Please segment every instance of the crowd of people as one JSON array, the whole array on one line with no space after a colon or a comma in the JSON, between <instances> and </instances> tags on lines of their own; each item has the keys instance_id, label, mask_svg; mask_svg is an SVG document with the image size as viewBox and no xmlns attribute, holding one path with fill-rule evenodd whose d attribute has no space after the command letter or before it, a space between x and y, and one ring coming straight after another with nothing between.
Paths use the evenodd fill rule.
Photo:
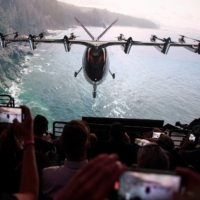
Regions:
<instances>
[{"instance_id":1,"label":"crowd of people","mask_svg":"<svg viewBox=\"0 0 200 200\"><path fill-rule=\"evenodd\" d=\"M73 120L66 124L60 137L52 139L51 135L48 131L48 121L43 115L37 115L33 120L29 108L22 106L26 116L23 122L19 123L17 119L14 119L13 124L0 124L0 199L4 200L15 199L21 200L26 199L34 200L38 199L71 200L76 200L80 199L91 200L116 199L116 192L114 186L121 176L127 169L131 170L144 169L155 170L174 171L184 178L184 190L174 193L173 198L179 200L195 200L199 199L200 193L200 147L200 138L196 137L196 141L189 141L189 134L179 148L175 148L172 139L160 129L155 129L148 133L144 133L140 138L136 138L135 143L131 143L129 136L125 131L124 126L118 122L112 123L109 133L110 137L108 141L100 141L95 134L90 132L90 128L86 122L79 120ZM157 139L151 137L153 132L158 132L162 134Z\"/></svg>"}]
</instances>

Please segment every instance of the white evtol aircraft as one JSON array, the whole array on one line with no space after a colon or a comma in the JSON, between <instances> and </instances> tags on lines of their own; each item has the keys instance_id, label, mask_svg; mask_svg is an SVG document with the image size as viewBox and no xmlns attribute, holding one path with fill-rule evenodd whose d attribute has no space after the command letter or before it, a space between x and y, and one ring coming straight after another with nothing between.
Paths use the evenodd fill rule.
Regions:
<instances>
[{"instance_id":1,"label":"white evtol aircraft","mask_svg":"<svg viewBox=\"0 0 200 200\"><path fill-rule=\"evenodd\" d=\"M181 35L178 43L172 41L170 37L166 39L161 39L154 35L151 35L150 42L134 41L130 36L127 40L122 33L117 37L117 41L100 41L100 38L119 20L117 19L108 27L96 38L92 36L92 35L79 20L75 18L77 22L78 22L91 38L91 41L87 40L76 40L77 36L72 33L71 32L70 37L64 36L63 39L44 39L44 33L40 33L38 36L30 34L27 38L18 38L18 31L11 34L4 35L0 32L0 45L3 49L9 44L15 42L29 42L31 50L35 50L38 43L57 43L64 44L64 47L67 53L71 50L71 45L74 44L83 45L87 47L83 55L82 67L74 74L75 78L83 68L85 78L89 83L93 85L93 98L96 98L97 85L101 84L105 79L109 71L112 76L114 80L115 74L111 73L109 69L109 58L107 52L106 47L111 46L118 45L122 46L123 51L127 54L130 52L132 46L153 46L163 54L167 54L170 47L184 47L192 52L200 54L200 40L192 39L198 42L198 44L186 44L185 40L186 36ZM14 38L10 40L9 36L14 34ZM157 43L156 40L160 40L162 42Z\"/></svg>"}]
</instances>

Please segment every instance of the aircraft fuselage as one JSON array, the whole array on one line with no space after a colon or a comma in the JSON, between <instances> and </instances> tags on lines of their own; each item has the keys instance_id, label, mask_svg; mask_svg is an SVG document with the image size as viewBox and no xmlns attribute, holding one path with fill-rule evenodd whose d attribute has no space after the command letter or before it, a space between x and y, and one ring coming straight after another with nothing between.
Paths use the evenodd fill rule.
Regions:
<instances>
[{"instance_id":1,"label":"aircraft fuselage","mask_svg":"<svg viewBox=\"0 0 200 200\"><path fill-rule=\"evenodd\" d=\"M94 85L98 85L102 83L105 79L108 73L109 69L109 61L107 52L106 48L97 48L93 47L93 48L88 47L85 51L83 57L82 65L84 73L85 78L90 84Z\"/></svg>"}]
</instances>

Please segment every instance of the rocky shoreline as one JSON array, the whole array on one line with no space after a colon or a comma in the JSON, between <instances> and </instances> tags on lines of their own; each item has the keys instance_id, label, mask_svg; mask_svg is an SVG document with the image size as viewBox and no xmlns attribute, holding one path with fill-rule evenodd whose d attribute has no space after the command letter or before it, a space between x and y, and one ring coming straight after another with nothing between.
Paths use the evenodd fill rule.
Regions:
<instances>
[{"instance_id":1,"label":"rocky shoreline","mask_svg":"<svg viewBox=\"0 0 200 200\"><path fill-rule=\"evenodd\" d=\"M27 67L25 63L26 61L26 56L32 56L33 54L30 50L26 45L13 45L0 50L0 91L1 93L5 93L12 85L12 81L13 82L19 83L22 77L22 70Z\"/></svg>"}]
</instances>

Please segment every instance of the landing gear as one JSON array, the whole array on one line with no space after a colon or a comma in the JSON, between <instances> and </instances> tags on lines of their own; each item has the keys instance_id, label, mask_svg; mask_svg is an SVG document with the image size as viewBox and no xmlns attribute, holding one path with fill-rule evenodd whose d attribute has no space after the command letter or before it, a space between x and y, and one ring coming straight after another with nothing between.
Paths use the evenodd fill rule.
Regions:
<instances>
[{"instance_id":1,"label":"landing gear","mask_svg":"<svg viewBox=\"0 0 200 200\"><path fill-rule=\"evenodd\" d=\"M115 79L115 73L112 73L109 68L109 73L110 73L113 79Z\"/></svg>"},{"instance_id":2,"label":"landing gear","mask_svg":"<svg viewBox=\"0 0 200 200\"><path fill-rule=\"evenodd\" d=\"M82 66L79 70L79 71L74 73L74 77L78 77L77 76L80 72L82 70Z\"/></svg>"},{"instance_id":3,"label":"landing gear","mask_svg":"<svg viewBox=\"0 0 200 200\"><path fill-rule=\"evenodd\" d=\"M96 82L93 86L93 98L96 98L97 90L96 92L97 87Z\"/></svg>"},{"instance_id":4,"label":"landing gear","mask_svg":"<svg viewBox=\"0 0 200 200\"><path fill-rule=\"evenodd\" d=\"M96 98L96 91L94 91L93 94L93 98Z\"/></svg>"}]
</instances>

